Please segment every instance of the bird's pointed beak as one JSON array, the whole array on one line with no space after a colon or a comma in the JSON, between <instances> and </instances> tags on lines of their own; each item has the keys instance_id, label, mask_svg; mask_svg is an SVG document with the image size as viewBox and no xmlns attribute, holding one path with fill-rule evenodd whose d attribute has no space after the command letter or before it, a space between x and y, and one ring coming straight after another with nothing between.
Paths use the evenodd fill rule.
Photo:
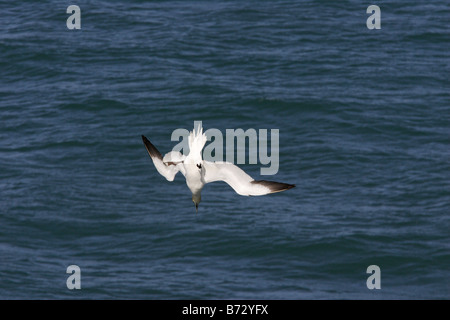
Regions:
<instances>
[{"instance_id":1,"label":"bird's pointed beak","mask_svg":"<svg viewBox=\"0 0 450 320\"><path fill-rule=\"evenodd\" d=\"M198 203L195 203L196 213L198 213Z\"/></svg>"}]
</instances>

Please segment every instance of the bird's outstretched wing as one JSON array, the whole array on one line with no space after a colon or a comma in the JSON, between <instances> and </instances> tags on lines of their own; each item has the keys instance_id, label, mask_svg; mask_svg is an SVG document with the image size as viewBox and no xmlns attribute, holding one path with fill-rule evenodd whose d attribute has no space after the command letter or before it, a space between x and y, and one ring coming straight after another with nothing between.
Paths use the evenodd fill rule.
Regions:
<instances>
[{"instance_id":1,"label":"bird's outstretched wing","mask_svg":"<svg viewBox=\"0 0 450 320\"><path fill-rule=\"evenodd\" d=\"M263 180L255 180L241 169L232 163L226 162L217 162L203 161L203 178L205 183L208 183L216 181L223 181L230 185L238 194L246 196L258 196L272 193L279 192L293 188L296 185Z\"/></svg>"},{"instance_id":2,"label":"bird's outstretched wing","mask_svg":"<svg viewBox=\"0 0 450 320\"><path fill-rule=\"evenodd\" d=\"M179 152L173 151L166 154L163 158L160 152L156 148L146 137L142 135L142 139L146 149L153 162L157 171L169 181L173 181L179 170L185 176L185 172L183 162L186 157Z\"/></svg>"}]
</instances>

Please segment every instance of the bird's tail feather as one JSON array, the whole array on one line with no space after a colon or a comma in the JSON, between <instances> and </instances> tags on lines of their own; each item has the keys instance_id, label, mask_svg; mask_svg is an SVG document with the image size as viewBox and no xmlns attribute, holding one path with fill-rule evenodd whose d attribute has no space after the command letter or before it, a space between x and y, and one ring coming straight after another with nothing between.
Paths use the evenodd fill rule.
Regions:
<instances>
[{"instance_id":1,"label":"bird's tail feather","mask_svg":"<svg viewBox=\"0 0 450 320\"><path fill-rule=\"evenodd\" d=\"M206 134L203 133L203 129L201 123L197 126L197 131L195 127L190 133L188 141L189 145L190 153L201 153L202 150L207 140Z\"/></svg>"}]
</instances>

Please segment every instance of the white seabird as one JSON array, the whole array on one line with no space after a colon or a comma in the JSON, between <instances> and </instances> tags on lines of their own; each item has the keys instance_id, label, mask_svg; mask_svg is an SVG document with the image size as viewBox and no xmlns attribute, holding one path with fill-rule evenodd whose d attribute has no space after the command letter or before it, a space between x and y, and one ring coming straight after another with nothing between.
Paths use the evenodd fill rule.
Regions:
<instances>
[{"instance_id":1,"label":"white seabird","mask_svg":"<svg viewBox=\"0 0 450 320\"><path fill-rule=\"evenodd\" d=\"M235 165L229 162L211 162L202 159L202 150L207 140L207 138L200 125L195 132L195 127L189 136L188 141L190 153L186 156L177 151L172 151L168 153L163 157L157 149L146 137L142 135L142 140L153 163L159 173L169 181L173 181L177 173L180 172L185 176L187 185L192 193L192 201L194 202L197 212L201 197L201 191L205 184L216 181L224 181L233 188L236 193L245 196L259 196L284 191L294 187L296 185L277 182L262 180L255 180L241 169Z\"/></svg>"}]
</instances>

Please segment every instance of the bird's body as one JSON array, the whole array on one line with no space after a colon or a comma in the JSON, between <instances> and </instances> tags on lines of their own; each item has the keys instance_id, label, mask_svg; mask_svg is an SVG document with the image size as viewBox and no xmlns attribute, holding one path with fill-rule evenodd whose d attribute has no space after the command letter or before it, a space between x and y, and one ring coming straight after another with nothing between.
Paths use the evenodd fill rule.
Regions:
<instances>
[{"instance_id":1,"label":"bird's body","mask_svg":"<svg viewBox=\"0 0 450 320\"><path fill-rule=\"evenodd\" d=\"M228 162L212 162L203 160L201 152L207 140L202 128L198 126L197 131L193 130L188 137L190 153L186 156L176 151L172 151L168 153L163 157L153 144L144 136L142 136L143 142L158 172L162 175L169 181L173 181L176 174L180 172L186 177L186 183L192 194L192 198L197 210L198 205L201 200L201 191L205 184L216 181L223 181L227 183L239 194L245 196L256 196L283 191L295 187L295 185L263 180L255 180L241 169L233 164Z\"/></svg>"}]
</instances>

